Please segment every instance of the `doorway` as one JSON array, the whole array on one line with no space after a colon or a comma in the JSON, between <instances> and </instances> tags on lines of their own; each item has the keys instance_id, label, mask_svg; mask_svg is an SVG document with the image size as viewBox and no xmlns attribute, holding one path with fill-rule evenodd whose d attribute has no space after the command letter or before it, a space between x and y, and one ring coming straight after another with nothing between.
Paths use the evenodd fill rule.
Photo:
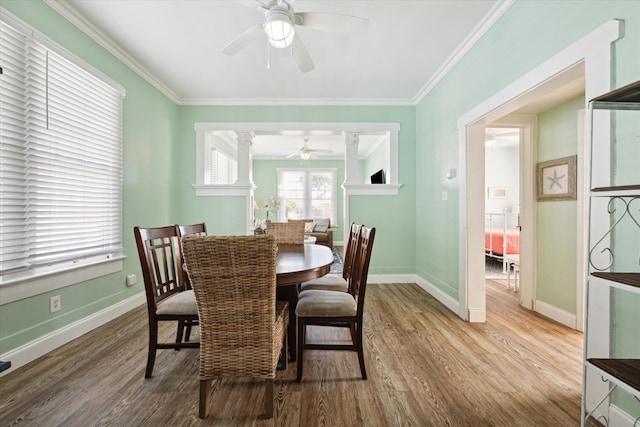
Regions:
<instances>
[{"instance_id":1,"label":"doorway","mask_svg":"<svg viewBox=\"0 0 640 427\"><path fill-rule=\"evenodd\" d=\"M513 115L526 113L525 107L537 107L566 87L582 79L586 99L590 99L598 94L607 92L610 88L611 43L620 37L620 26L618 21L609 21L571 45L462 116L458 121L461 180L459 193L460 213L459 271L460 297L459 316L473 322L484 322L486 318L486 297L484 279L484 258L482 254L484 219L475 213L479 206L484 206L484 131L486 127ZM533 285L535 281L535 196L535 136L536 126L523 127L522 152L522 173L520 214L522 227L521 236L521 304L527 308L536 309ZM578 230L578 260L584 260L584 230ZM583 219L586 213L583 208L578 214ZM585 153L579 153L579 158L586 160ZM524 241L531 241L531 245L525 245Z\"/></svg>"}]
</instances>

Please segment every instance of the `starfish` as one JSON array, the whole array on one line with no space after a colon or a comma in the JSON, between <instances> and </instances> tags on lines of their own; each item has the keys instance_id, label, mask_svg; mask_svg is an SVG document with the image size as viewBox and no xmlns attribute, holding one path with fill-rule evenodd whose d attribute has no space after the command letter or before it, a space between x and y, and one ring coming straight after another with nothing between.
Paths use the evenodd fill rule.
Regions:
<instances>
[{"instance_id":1,"label":"starfish","mask_svg":"<svg viewBox=\"0 0 640 427\"><path fill-rule=\"evenodd\" d=\"M547 177L551 182L549 189L552 189L556 184L561 190L562 188L562 184L561 186L560 180L566 176L564 175L558 176L557 174L557 170L554 169L553 173L553 177Z\"/></svg>"}]
</instances>

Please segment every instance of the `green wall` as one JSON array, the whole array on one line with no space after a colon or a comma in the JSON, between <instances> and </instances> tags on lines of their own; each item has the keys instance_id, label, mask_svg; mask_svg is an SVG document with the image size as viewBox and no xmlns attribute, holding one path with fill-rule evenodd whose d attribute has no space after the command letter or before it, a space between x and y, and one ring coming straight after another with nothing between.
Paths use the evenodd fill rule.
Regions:
<instances>
[{"instance_id":1,"label":"green wall","mask_svg":"<svg viewBox=\"0 0 640 427\"><path fill-rule=\"evenodd\" d=\"M569 200L567 201L543 201L537 203L537 237L536 299L571 313L576 314L577 248L577 201ZM578 131L578 111L584 109L585 101L584 96L581 96L539 115L538 120L538 162L576 155L578 151L577 145Z\"/></svg>"},{"instance_id":2,"label":"green wall","mask_svg":"<svg viewBox=\"0 0 640 427\"><path fill-rule=\"evenodd\" d=\"M123 127L123 231L125 260L123 271L96 279L0 306L0 355L40 337L110 306L143 291L140 267L132 231L134 225L149 226L163 225L174 221L171 191L174 171L175 144L179 114L178 107L130 69L112 56L45 4L39 1L3 1L1 6L121 84L125 89ZM54 295L61 295L62 309L54 314L49 314L49 298ZM130 288L125 286L125 278L128 273L136 273L139 278L138 283Z\"/></svg>"},{"instance_id":3,"label":"green wall","mask_svg":"<svg viewBox=\"0 0 640 427\"><path fill-rule=\"evenodd\" d=\"M457 122L459 118L528 72L571 44L611 19L625 19L625 37L616 43L612 87L618 87L639 79L640 72L640 1L516 1L502 17L416 106L416 203L418 220L416 224L416 269L418 274L454 298L458 298L459 279L458 250L458 210L459 180L445 180L445 170L458 166L458 139ZM448 201L441 201L442 191L448 191ZM564 307L571 309L568 302Z\"/></svg>"}]
</instances>

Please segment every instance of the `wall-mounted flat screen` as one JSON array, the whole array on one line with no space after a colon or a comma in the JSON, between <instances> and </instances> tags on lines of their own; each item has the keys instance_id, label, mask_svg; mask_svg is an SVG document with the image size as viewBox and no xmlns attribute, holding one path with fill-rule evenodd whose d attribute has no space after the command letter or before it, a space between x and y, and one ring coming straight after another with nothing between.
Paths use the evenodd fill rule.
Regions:
<instances>
[{"instance_id":1,"label":"wall-mounted flat screen","mask_svg":"<svg viewBox=\"0 0 640 427\"><path fill-rule=\"evenodd\" d=\"M383 169L380 170L371 175L371 184L385 184L386 182L385 173Z\"/></svg>"}]
</instances>

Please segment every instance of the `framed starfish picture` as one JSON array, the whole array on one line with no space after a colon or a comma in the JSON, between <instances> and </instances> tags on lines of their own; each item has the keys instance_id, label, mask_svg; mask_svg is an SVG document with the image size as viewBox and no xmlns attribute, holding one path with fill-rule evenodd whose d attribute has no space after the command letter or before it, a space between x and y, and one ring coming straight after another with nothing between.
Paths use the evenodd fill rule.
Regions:
<instances>
[{"instance_id":1,"label":"framed starfish picture","mask_svg":"<svg viewBox=\"0 0 640 427\"><path fill-rule=\"evenodd\" d=\"M577 156L568 156L570 157L561 158L543 162L537 163L537 201L576 200L576 174Z\"/></svg>"}]
</instances>

